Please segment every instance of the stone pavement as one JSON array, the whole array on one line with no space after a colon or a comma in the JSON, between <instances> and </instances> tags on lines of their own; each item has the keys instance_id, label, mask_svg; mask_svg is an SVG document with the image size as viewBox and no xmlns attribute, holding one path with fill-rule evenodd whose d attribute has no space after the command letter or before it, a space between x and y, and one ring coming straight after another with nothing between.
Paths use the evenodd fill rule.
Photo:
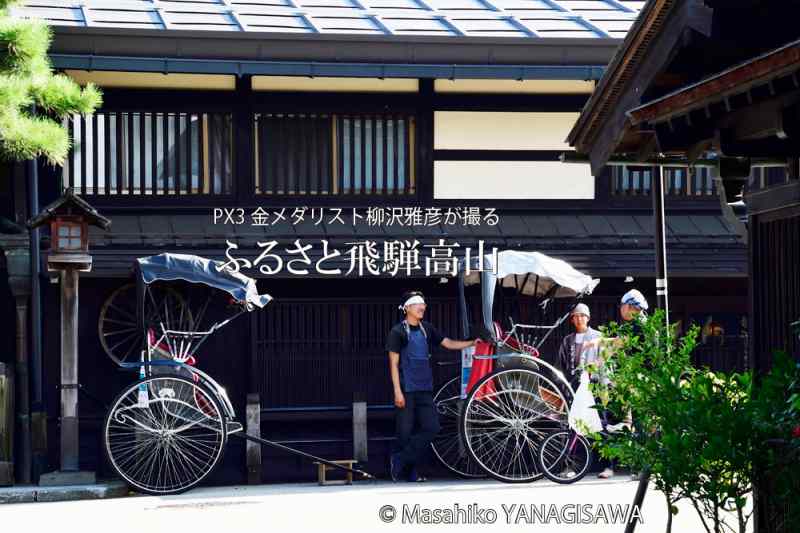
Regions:
<instances>
[{"instance_id":1,"label":"stone pavement","mask_svg":"<svg viewBox=\"0 0 800 533\"><path fill-rule=\"evenodd\" d=\"M0 504L17 503L44 502L70 501L92 499L116 498L128 495L129 491L123 483L116 481L86 485L57 485L49 486L27 485L20 485L9 487L0 487Z\"/></svg>"},{"instance_id":2,"label":"stone pavement","mask_svg":"<svg viewBox=\"0 0 800 533\"><path fill-rule=\"evenodd\" d=\"M426 483L393 483L385 481L357 481L351 486L319 486L315 483L282 484L251 486L203 487L181 495L163 497L143 496L109 499L0 506L0 524L24 527L36 524L36 529L50 527L59 531L101 532L186 531L193 533L227 531L238 527L251 531L328 532L337 531L379 533L383 531L506 531L623 533L625 524L620 515L632 501L637 485L629 476L618 476L610 481L589 477L576 484L564 486L542 480L531 484L505 484L492 480L432 480ZM660 533L665 530L666 510L663 496L651 488L640 511L645 523L637 528L636 533ZM700 533L704 531L696 514L688 503L682 501L672 529L677 533Z\"/></svg>"}]
</instances>

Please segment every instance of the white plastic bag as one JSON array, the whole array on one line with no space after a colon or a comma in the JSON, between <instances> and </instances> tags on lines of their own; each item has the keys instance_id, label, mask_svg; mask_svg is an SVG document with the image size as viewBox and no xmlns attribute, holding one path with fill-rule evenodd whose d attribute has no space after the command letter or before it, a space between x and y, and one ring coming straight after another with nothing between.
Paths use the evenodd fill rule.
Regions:
<instances>
[{"instance_id":1,"label":"white plastic bag","mask_svg":"<svg viewBox=\"0 0 800 533\"><path fill-rule=\"evenodd\" d=\"M598 432L602 430L602 423L598 411L594 409L595 403L594 398L589 388L589 374L584 370L581 374L580 383L576 391L568 416L569 427L581 435Z\"/></svg>"}]
</instances>

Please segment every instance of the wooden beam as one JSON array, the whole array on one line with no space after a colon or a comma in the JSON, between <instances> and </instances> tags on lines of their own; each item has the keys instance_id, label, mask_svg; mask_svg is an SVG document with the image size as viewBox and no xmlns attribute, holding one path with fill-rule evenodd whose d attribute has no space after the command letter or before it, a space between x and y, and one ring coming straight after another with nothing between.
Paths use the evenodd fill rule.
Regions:
<instances>
[{"instance_id":1,"label":"wooden beam","mask_svg":"<svg viewBox=\"0 0 800 533\"><path fill-rule=\"evenodd\" d=\"M693 0L679 4L666 27L662 29L646 47L647 51L637 50L633 44L628 48L647 56L647 61L640 65L634 75L626 71L629 78L610 78L607 84L620 93L614 104L613 110L608 112L607 116L597 116L592 124L583 127L595 130L594 135L583 135L581 141L573 143L579 151L585 151L590 154L592 174L597 174L603 165L616 150L626 131L630 126L626 115L627 111L640 105L642 96L654 80L674 56L674 51L684 44L687 29L708 37L711 31L712 16L713 11Z\"/></svg>"},{"instance_id":2,"label":"wooden beam","mask_svg":"<svg viewBox=\"0 0 800 533\"><path fill-rule=\"evenodd\" d=\"M765 83L769 80L788 74L800 67L800 40L799 40L745 63L723 71L691 85L631 110L627 113L632 125L662 120L677 113L684 114L689 110L699 108L713 101L718 101L722 95L729 95L741 93L756 85Z\"/></svg>"}]
</instances>

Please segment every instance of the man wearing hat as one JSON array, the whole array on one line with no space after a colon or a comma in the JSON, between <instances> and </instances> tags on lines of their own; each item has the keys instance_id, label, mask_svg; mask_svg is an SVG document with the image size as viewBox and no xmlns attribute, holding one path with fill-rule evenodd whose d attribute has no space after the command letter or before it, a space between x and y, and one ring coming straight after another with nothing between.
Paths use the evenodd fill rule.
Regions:
<instances>
[{"instance_id":1,"label":"man wearing hat","mask_svg":"<svg viewBox=\"0 0 800 533\"><path fill-rule=\"evenodd\" d=\"M624 322L631 322L638 317L644 318L645 312L649 307L648 303L642 293L636 289L631 289L622 296L620 303L620 315ZM637 325L634 321L634 327Z\"/></svg>"},{"instance_id":2,"label":"man wearing hat","mask_svg":"<svg viewBox=\"0 0 800 533\"><path fill-rule=\"evenodd\" d=\"M647 300L641 292L636 289L631 289L624 294L620 300L620 316L623 322L631 324L632 332L635 335L641 335L641 325L640 321L646 319L646 311L649 307ZM630 413L624 420L618 420L612 416L610 412L606 410L600 410L601 417L604 421L604 425L608 427L618 427L623 424L631 425ZM617 464L616 460L601 458L600 463L602 470L597 476L606 479L613 477ZM621 347L623 340L618 338L608 339L612 346ZM594 349L599 346L600 341L597 340L592 343ZM632 479L638 479L638 474L632 472Z\"/></svg>"},{"instance_id":3,"label":"man wearing hat","mask_svg":"<svg viewBox=\"0 0 800 533\"><path fill-rule=\"evenodd\" d=\"M597 352L596 345L587 343L600 339L601 333L588 325L591 317L589 306L579 302L571 312L570 321L575 331L564 337L561 344L558 355L560 365L568 379L576 387L580 377L579 369L587 364L597 362Z\"/></svg>"},{"instance_id":4,"label":"man wearing hat","mask_svg":"<svg viewBox=\"0 0 800 533\"><path fill-rule=\"evenodd\" d=\"M443 336L431 323L422 320L427 306L422 292L412 291L404 294L399 308L404 314L404 319L390 330L386 342L386 349L389 354L390 373L394 391L394 401L396 417L397 451L391 455L390 473L393 480L424 481L417 471L417 464L439 430L438 415L433 402L433 379L430 361L432 349L437 345L450 350L460 350L474 345L476 340L456 341Z\"/></svg>"}]
</instances>

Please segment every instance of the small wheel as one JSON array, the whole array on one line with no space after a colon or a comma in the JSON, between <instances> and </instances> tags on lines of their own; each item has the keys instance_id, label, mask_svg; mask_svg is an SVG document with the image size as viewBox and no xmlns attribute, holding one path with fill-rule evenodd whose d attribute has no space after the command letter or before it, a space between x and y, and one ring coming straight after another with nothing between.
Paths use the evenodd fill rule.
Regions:
<instances>
[{"instance_id":1,"label":"small wheel","mask_svg":"<svg viewBox=\"0 0 800 533\"><path fill-rule=\"evenodd\" d=\"M513 368L496 371L483 377L468 394L461 422L461 432L471 457L485 472L494 478L507 483L521 483L534 481L542 477L537 460L540 443L552 432L567 426L567 411L568 403L561 389L545 375L528 369Z\"/></svg>"},{"instance_id":2,"label":"small wheel","mask_svg":"<svg viewBox=\"0 0 800 533\"><path fill-rule=\"evenodd\" d=\"M469 478L486 477L481 469L470 457L459 431L459 423L462 406L464 402L460 396L461 379L457 376L444 384L434 396L433 401L439 416L440 431L431 443L431 447L438 460L447 468L454 473L462 477Z\"/></svg>"},{"instance_id":3,"label":"small wheel","mask_svg":"<svg viewBox=\"0 0 800 533\"><path fill-rule=\"evenodd\" d=\"M143 332L137 320L137 288L134 282L122 286L113 291L102 305L98 322L98 331L101 344L107 355L118 364L140 360L139 352L144 346ZM193 322L192 314L183 297L176 291L166 287L152 286L148 289L144 304L145 327L152 327L160 332L160 321L169 329L182 330L190 330Z\"/></svg>"},{"instance_id":4,"label":"small wheel","mask_svg":"<svg viewBox=\"0 0 800 533\"><path fill-rule=\"evenodd\" d=\"M573 431L562 430L552 433L542 443L539 449L538 459L540 468L545 477L557 483L564 484L574 483L585 477L592 464L591 448L587 440Z\"/></svg>"},{"instance_id":5,"label":"small wheel","mask_svg":"<svg viewBox=\"0 0 800 533\"><path fill-rule=\"evenodd\" d=\"M226 421L220 402L208 388L183 377L154 376L130 385L115 400L105 419L104 440L107 457L114 470L135 490L152 495L177 494L190 489L208 476L220 460L227 437Z\"/></svg>"}]
</instances>

